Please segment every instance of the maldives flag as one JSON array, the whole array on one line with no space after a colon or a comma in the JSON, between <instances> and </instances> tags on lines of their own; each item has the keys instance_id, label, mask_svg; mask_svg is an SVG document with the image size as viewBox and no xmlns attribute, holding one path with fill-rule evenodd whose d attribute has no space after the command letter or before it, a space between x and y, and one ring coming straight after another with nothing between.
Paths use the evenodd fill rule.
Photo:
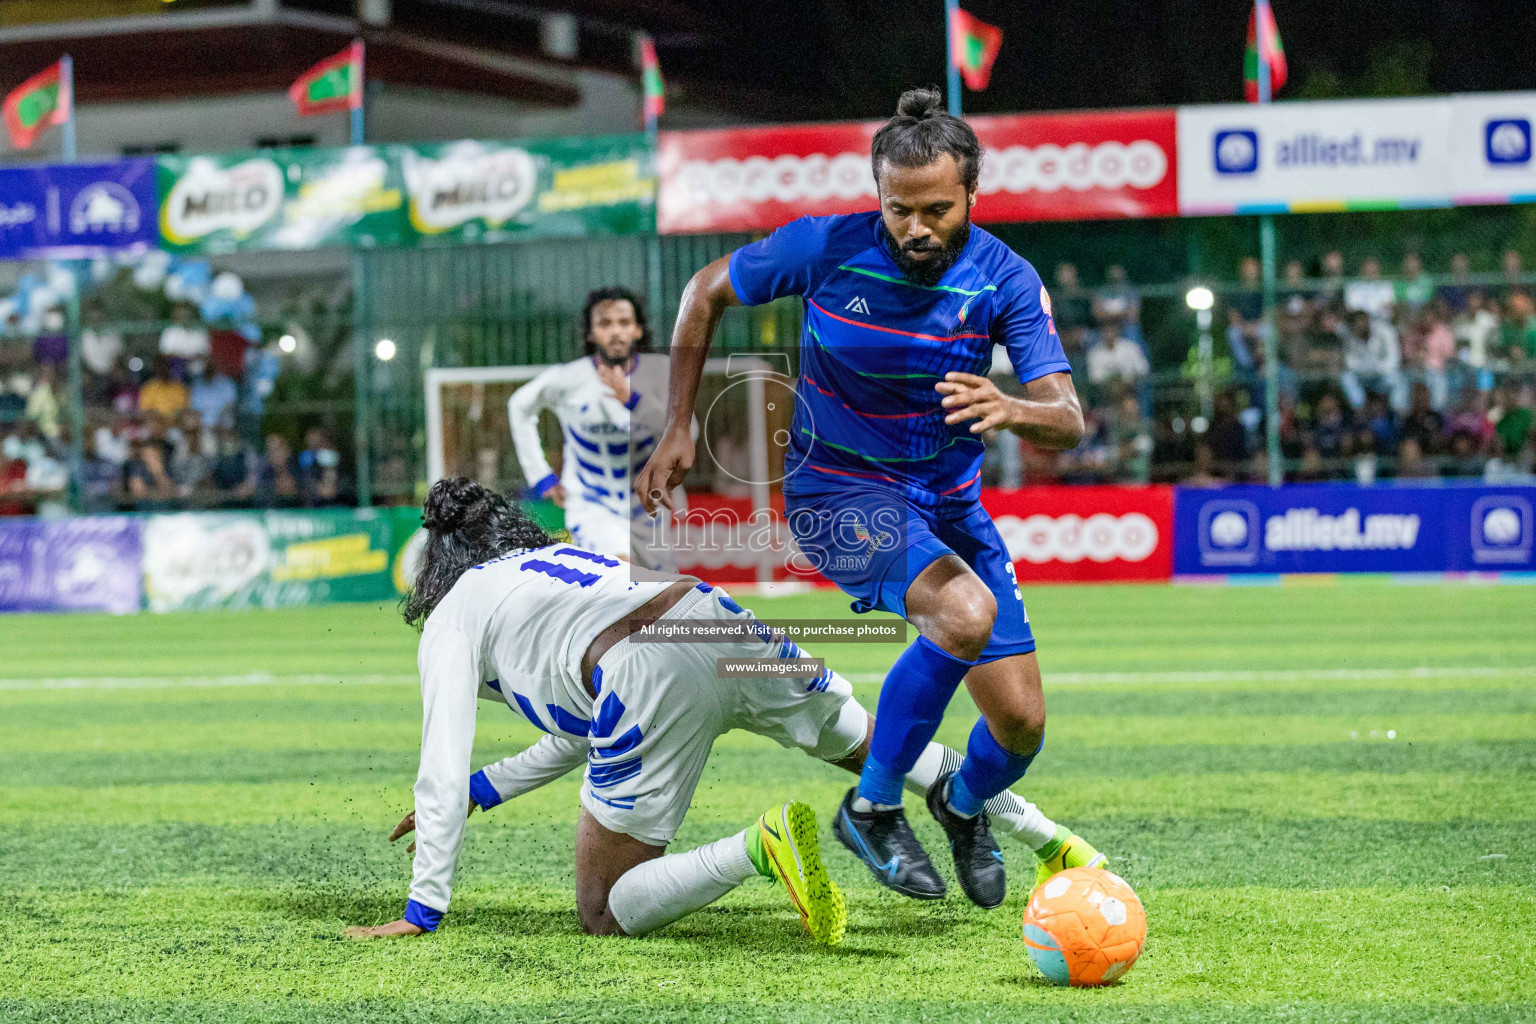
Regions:
<instances>
[{"instance_id":1,"label":"maldives flag","mask_svg":"<svg viewBox=\"0 0 1536 1024\"><path fill-rule=\"evenodd\" d=\"M952 64L959 69L967 87L975 92L987 89L991 71L1001 46L1003 30L977 19L957 6L951 8L949 31Z\"/></svg>"},{"instance_id":2,"label":"maldives flag","mask_svg":"<svg viewBox=\"0 0 1536 1024\"><path fill-rule=\"evenodd\" d=\"M290 86L288 93L299 114L303 116L333 113L363 106L363 42L355 39L347 49L314 65Z\"/></svg>"},{"instance_id":3,"label":"maldives flag","mask_svg":"<svg viewBox=\"0 0 1536 1024\"><path fill-rule=\"evenodd\" d=\"M13 148L28 149L49 126L64 124L71 115L72 99L69 88L64 83L63 66L62 60L30 78L8 94L3 103L3 117Z\"/></svg>"},{"instance_id":4,"label":"maldives flag","mask_svg":"<svg viewBox=\"0 0 1536 1024\"><path fill-rule=\"evenodd\" d=\"M1259 62L1261 55L1268 65L1271 97L1285 84L1287 77L1287 64L1276 22L1268 0L1256 0L1254 8L1250 15L1244 64L1245 96L1248 102L1259 102Z\"/></svg>"},{"instance_id":5,"label":"maldives flag","mask_svg":"<svg viewBox=\"0 0 1536 1024\"><path fill-rule=\"evenodd\" d=\"M665 102L665 88L653 40L650 36L643 36L640 42L642 70L642 88L644 99L644 117L648 122L658 118L664 112Z\"/></svg>"}]
</instances>

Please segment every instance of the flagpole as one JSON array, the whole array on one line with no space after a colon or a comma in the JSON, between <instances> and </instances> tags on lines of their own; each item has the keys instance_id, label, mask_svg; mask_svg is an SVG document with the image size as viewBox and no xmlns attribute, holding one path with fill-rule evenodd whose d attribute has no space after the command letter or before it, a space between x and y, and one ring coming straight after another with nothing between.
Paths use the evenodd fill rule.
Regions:
<instances>
[{"instance_id":1,"label":"flagpole","mask_svg":"<svg viewBox=\"0 0 1536 1024\"><path fill-rule=\"evenodd\" d=\"M656 183L653 195L653 226L646 240L647 294L648 316L656 334L670 341L670 332L664 322L662 305L664 301L659 230L659 173L654 173L659 151L659 119L653 102L647 94L646 78L647 70L642 67L642 105L644 130L653 165L653 176ZM654 53L654 39L651 44Z\"/></svg>"},{"instance_id":2,"label":"flagpole","mask_svg":"<svg viewBox=\"0 0 1536 1024\"><path fill-rule=\"evenodd\" d=\"M1263 290L1263 348L1265 355L1265 411L1268 475L1269 485L1277 487L1285 482L1280 439L1279 406L1279 373L1275 315L1276 285L1276 241L1273 215L1266 213L1260 217L1260 235ZM1269 61L1268 32L1271 20L1268 0L1256 0L1256 31L1258 103L1267 105L1272 99L1271 72Z\"/></svg>"},{"instance_id":3,"label":"flagpole","mask_svg":"<svg viewBox=\"0 0 1536 1024\"><path fill-rule=\"evenodd\" d=\"M945 0L945 26L948 110L951 116L962 117L962 102L960 70L954 56L954 29L958 11L958 0Z\"/></svg>"},{"instance_id":4,"label":"flagpole","mask_svg":"<svg viewBox=\"0 0 1536 1024\"><path fill-rule=\"evenodd\" d=\"M72 56L65 54L60 59L62 87L69 104L69 113L62 127L62 158L65 163L73 163L77 159L74 85Z\"/></svg>"},{"instance_id":5,"label":"flagpole","mask_svg":"<svg viewBox=\"0 0 1536 1024\"><path fill-rule=\"evenodd\" d=\"M366 82L364 69L365 43L359 38L354 44L357 52L358 76L357 88L359 93L358 102L350 108L350 124L351 146L361 146L365 144L365 126Z\"/></svg>"}]
</instances>

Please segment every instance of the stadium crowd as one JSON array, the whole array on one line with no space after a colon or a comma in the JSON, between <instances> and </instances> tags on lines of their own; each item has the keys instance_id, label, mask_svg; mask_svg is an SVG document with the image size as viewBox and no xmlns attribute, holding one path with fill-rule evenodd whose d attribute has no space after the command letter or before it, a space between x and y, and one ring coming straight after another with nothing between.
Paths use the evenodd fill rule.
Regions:
<instances>
[{"instance_id":1,"label":"stadium crowd","mask_svg":"<svg viewBox=\"0 0 1536 1024\"><path fill-rule=\"evenodd\" d=\"M1311 270L1300 259L1285 263L1276 313L1281 448L1289 481L1529 475L1536 467L1536 303L1518 251L1505 251L1497 281L1471 275L1468 255L1455 254L1445 275L1432 276L1414 251L1403 255L1397 276L1385 277L1380 259L1367 258L1348 276L1342 252L1326 252ZM1267 480L1261 266L1257 257L1241 260L1236 285L1223 290L1214 313L1214 358L1202 367L1193 350L1183 367L1154 372L1141 329L1141 296L1120 267L1110 266L1101 288L1084 288L1072 263L1057 266L1052 294L1054 313L1089 420L1089 437L1075 450L1053 458L1026 451L1024 479L1208 482Z\"/></svg>"},{"instance_id":2,"label":"stadium crowd","mask_svg":"<svg viewBox=\"0 0 1536 1024\"><path fill-rule=\"evenodd\" d=\"M296 447L284 433L267 433L260 450L250 439L260 436L263 404L279 369L276 355L250 343L236 331L201 324L194 307L181 303L161 331L135 336L107 324L99 308L87 306L81 318L82 395L85 414L84 459L79 480L81 501L87 511L308 507L347 504L352 500L340 453L326 430L311 426ZM12 323L0 346L0 514L31 514L41 504L61 499L67 487L71 424L66 403L68 344L61 313L52 310L41 319L42 330L29 338Z\"/></svg>"},{"instance_id":3,"label":"stadium crowd","mask_svg":"<svg viewBox=\"0 0 1536 1024\"><path fill-rule=\"evenodd\" d=\"M1467 254L1455 254L1443 274L1432 276L1417 253L1408 252L1390 277L1378 258L1364 258L1349 274L1340 251L1286 263L1276 298L1281 448L1289 481L1466 477L1503 479L1536 472L1536 293L1517 250L1508 250L1496 275L1472 275ZM88 511L327 506L351 503L350 462L326 428L264 422L264 405L284 364L276 343L255 346L235 331L202 323L194 306L179 304L159 331L126 332L107 323L100 307L85 304L81 340L85 425L80 497ZM1120 266L1109 266L1100 285L1085 286L1071 262L1056 266L1050 291L1055 318L1087 416L1089 434L1075 450L1057 455L1035 452L1009 435L990 438L986 482L1006 487L1029 482L1147 481L1205 483L1267 480L1262 286L1257 258L1242 259L1235 282L1218 289L1210 360L1201 363L1193 347L1183 366L1155 366L1141 320L1144 294ZM63 315L55 309L29 335L13 318L0 337L0 514L30 514L46 501L61 501L67 488L70 422L66 390L68 347ZM1180 341L1191 333L1187 319L1179 322Z\"/></svg>"}]
</instances>

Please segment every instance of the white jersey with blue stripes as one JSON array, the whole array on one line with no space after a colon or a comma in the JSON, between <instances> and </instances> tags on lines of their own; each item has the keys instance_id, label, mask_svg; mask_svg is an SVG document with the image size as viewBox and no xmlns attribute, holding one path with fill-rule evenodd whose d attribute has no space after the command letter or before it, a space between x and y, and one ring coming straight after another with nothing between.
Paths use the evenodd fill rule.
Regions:
<instances>
[{"instance_id":1,"label":"white jersey with blue stripes","mask_svg":"<svg viewBox=\"0 0 1536 1024\"><path fill-rule=\"evenodd\" d=\"M415 792L417 841L411 899L439 911L448 907L452 874L463 832L478 698L502 701L548 735L569 739L572 750L586 751L594 707L581 673L582 658L598 634L668 589L677 578L643 581L631 579L632 567L617 559L561 544L510 553L466 571L427 619L417 653L424 709L421 761Z\"/></svg>"},{"instance_id":2,"label":"white jersey with blue stripes","mask_svg":"<svg viewBox=\"0 0 1536 1024\"><path fill-rule=\"evenodd\" d=\"M629 521L639 507L631 492L634 475L653 450L665 426L669 360L665 354L638 353L628 372L630 398L623 404L598 377L596 360L589 356L549 368L517 388L509 402L509 421L517 456L531 488L540 495L558 481L566 492L568 509L583 505ZM552 410L561 424L564 443L561 473L557 477L545 456L537 428L539 413Z\"/></svg>"}]
</instances>

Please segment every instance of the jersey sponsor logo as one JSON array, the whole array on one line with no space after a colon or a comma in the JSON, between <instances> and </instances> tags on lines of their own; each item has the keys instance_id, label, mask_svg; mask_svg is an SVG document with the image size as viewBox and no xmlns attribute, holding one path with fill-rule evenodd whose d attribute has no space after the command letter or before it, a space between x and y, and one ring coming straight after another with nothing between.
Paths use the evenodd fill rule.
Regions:
<instances>
[{"instance_id":1,"label":"jersey sponsor logo","mask_svg":"<svg viewBox=\"0 0 1536 1024\"><path fill-rule=\"evenodd\" d=\"M870 309L865 299L861 296L856 296L850 300L844 308L851 311L865 315L870 315Z\"/></svg>"},{"instance_id":2,"label":"jersey sponsor logo","mask_svg":"<svg viewBox=\"0 0 1536 1024\"><path fill-rule=\"evenodd\" d=\"M1041 286L1039 298L1042 309L1046 316L1049 317L1053 315L1051 299L1045 286Z\"/></svg>"}]
</instances>

